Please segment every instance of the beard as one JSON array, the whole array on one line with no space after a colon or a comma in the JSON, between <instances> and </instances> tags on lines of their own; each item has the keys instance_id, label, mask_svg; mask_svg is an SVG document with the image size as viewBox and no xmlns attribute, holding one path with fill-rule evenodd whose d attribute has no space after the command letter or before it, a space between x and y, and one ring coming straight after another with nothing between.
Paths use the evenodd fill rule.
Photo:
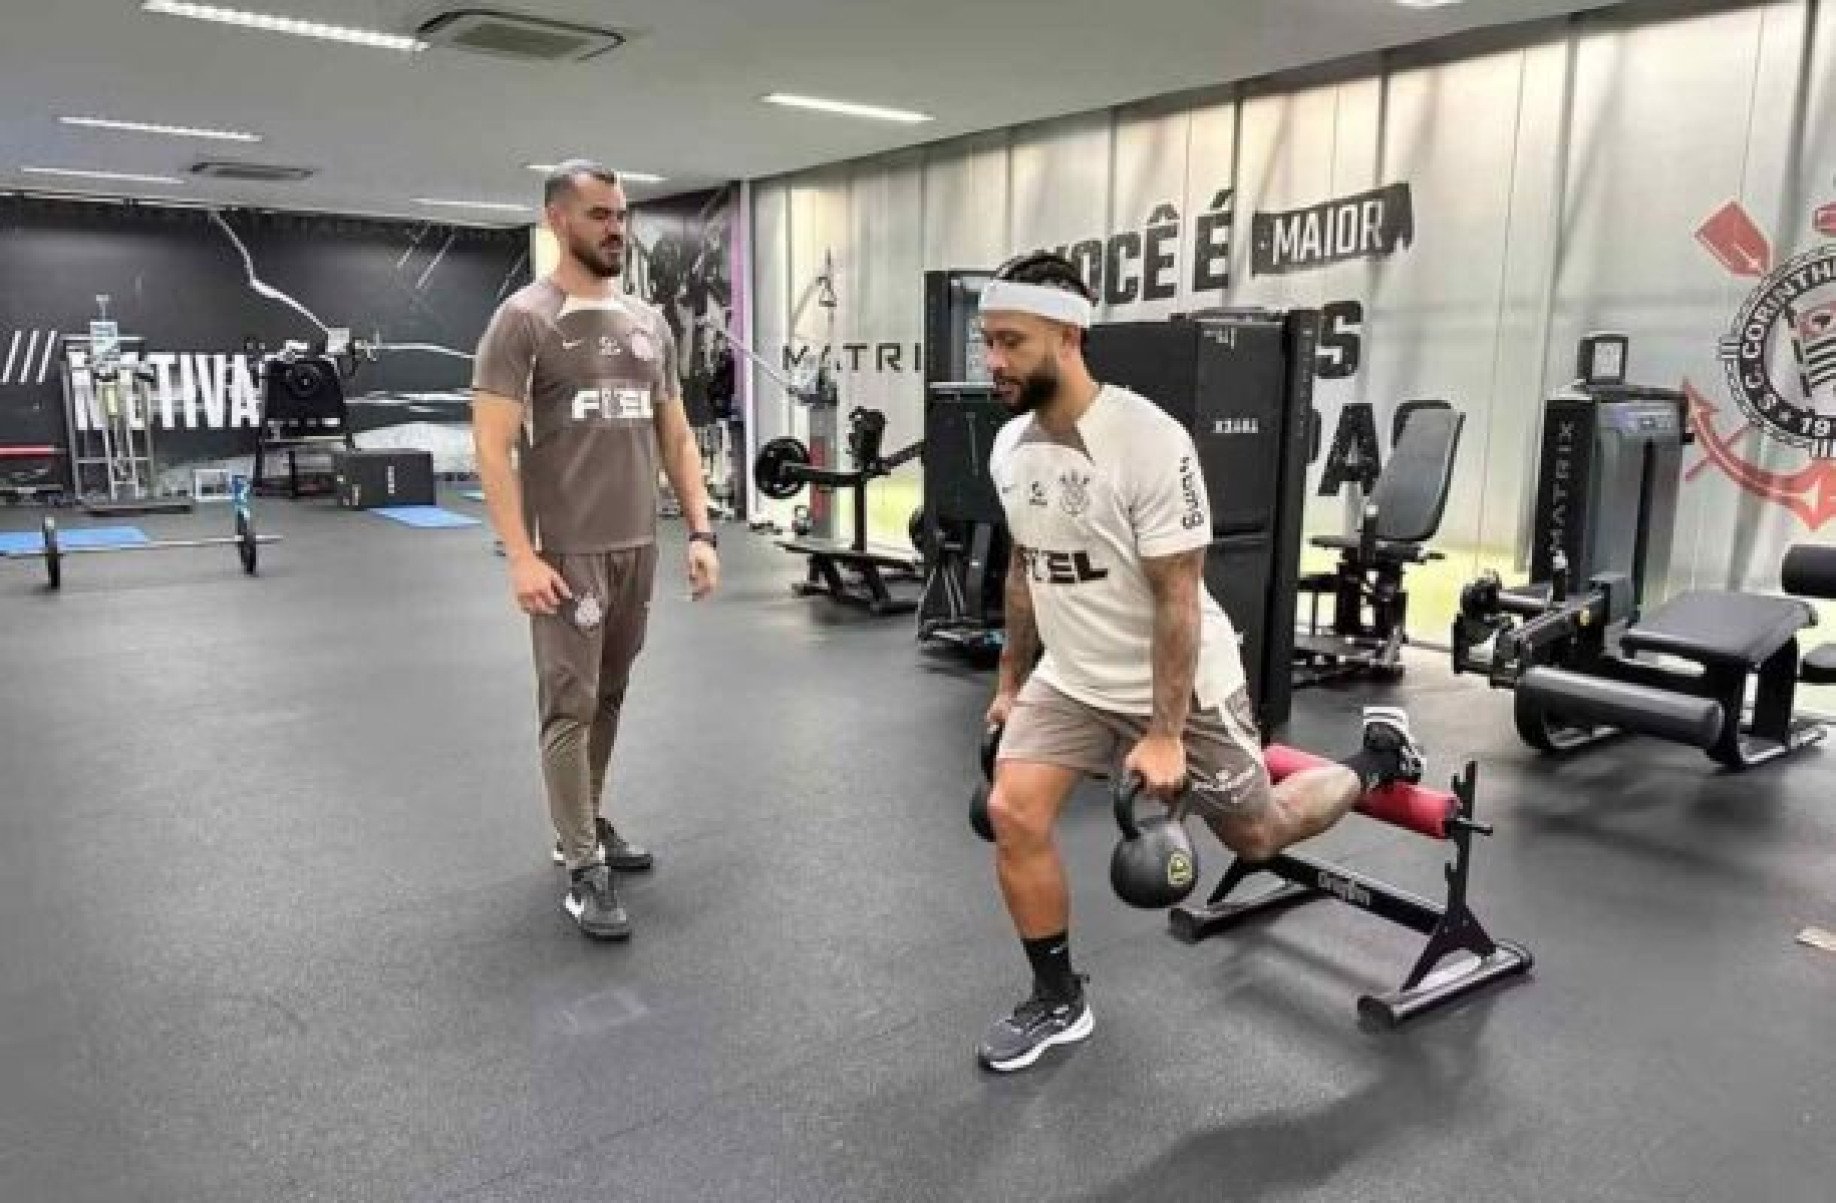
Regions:
<instances>
[{"instance_id":1,"label":"beard","mask_svg":"<svg viewBox=\"0 0 1836 1203\"><path fill-rule=\"evenodd\" d=\"M1049 403L1057 394L1061 381L1055 366L1044 365L1024 377L996 375L993 382L1002 390L998 395L1009 412L1016 416L1028 414Z\"/></svg>"},{"instance_id":2,"label":"beard","mask_svg":"<svg viewBox=\"0 0 1836 1203\"><path fill-rule=\"evenodd\" d=\"M571 255L598 278L607 279L617 276L622 270L624 251L622 240L607 242L598 242L571 237L568 244Z\"/></svg>"}]
</instances>

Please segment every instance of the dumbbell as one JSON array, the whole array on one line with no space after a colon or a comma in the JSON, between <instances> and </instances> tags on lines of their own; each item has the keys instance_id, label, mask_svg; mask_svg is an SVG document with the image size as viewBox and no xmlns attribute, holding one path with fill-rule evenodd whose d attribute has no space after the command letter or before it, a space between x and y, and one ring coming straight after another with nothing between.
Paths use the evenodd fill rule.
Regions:
<instances>
[{"instance_id":1,"label":"dumbbell","mask_svg":"<svg viewBox=\"0 0 1836 1203\"><path fill-rule=\"evenodd\" d=\"M987 729L980 744L980 761L984 780L976 785L972 793L970 808L970 823L973 831L984 840L993 843L995 838L989 811L989 799L992 787L997 754L1004 727L992 726Z\"/></svg>"},{"instance_id":2,"label":"dumbbell","mask_svg":"<svg viewBox=\"0 0 1836 1203\"><path fill-rule=\"evenodd\" d=\"M1114 813L1121 837L1111 855L1111 885L1117 895L1128 905L1144 909L1161 909L1180 903L1191 893L1198 878L1198 861L1183 822L1191 796L1189 791L1182 794L1169 814L1157 815L1140 822L1135 815L1135 806L1145 784L1138 773L1129 772L1117 775L1112 786Z\"/></svg>"}]
</instances>

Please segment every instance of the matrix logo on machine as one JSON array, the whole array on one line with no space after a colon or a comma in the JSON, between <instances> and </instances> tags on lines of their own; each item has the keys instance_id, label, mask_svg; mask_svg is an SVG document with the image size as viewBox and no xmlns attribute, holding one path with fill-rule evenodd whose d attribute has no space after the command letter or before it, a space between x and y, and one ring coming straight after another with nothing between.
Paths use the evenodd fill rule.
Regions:
<instances>
[{"instance_id":1,"label":"matrix logo on machine","mask_svg":"<svg viewBox=\"0 0 1836 1203\"><path fill-rule=\"evenodd\" d=\"M1731 391L1747 422L1725 436L1716 428L1717 406L1686 379L1683 388L1690 400L1692 425L1700 438L1706 459L1748 493L1786 507L1814 531L1836 516L1836 244L1823 244L1775 266L1773 246L1737 201L1728 203L1697 228L1696 238L1733 276L1758 279L1718 348ZM1767 469L1741 452L1738 445L1753 430L1804 454L1810 462L1795 470ZM1828 206L1812 215L1812 226L1821 232L1828 216Z\"/></svg>"}]
</instances>

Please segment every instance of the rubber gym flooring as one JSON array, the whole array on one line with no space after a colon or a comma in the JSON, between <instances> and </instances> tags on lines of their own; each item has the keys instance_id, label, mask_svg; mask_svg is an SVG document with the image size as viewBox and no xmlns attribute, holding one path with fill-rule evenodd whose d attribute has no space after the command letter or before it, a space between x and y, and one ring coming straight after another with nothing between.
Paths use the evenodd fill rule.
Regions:
<instances>
[{"instance_id":1,"label":"rubber gym flooring","mask_svg":"<svg viewBox=\"0 0 1836 1203\"><path fill-rule=\"evenodd\" d=\"M1356 995L1399 983L1418 940L1351 909L1320 902L1193 948L1110 896L1105 872L1114 830L1099 786L1082 793L1063 830L1074 881L1074 956L1092 979L1096 1037L1013 1078L985 1076L972 1062L976 1035L1023 992L1027 974L964 810L988 676L918 652L908 619L874 620L787 592L801 562L729 525L723 596L697 607L665 576L615 765L616 815L659 856L655 874L623 879L637 934L627 946L589 945L562 915L534 756L527 644L484 530L418 532L316 503L264 503L264 575L244 579L227 549L77 559L59 595L42 590L37 564L0 563L4 806L0 808L0 1197L9 1200L1194 1200L1829 1200L1836 1153L1836 957L1793 942L1805 925L1836 926L1836 747L1732 778L1689 749L1634 740L1559 763L1538 760L1511 732L1508 699L1419 657L1403 687L1442 784L1468 755L1481 760L1480 811L1499 831L1479 848L1473 904L1495 933L1533 948L1535 976L1394 1033L1360 1028ZM1314 848L1434 896L1439 848L1354 816ZM1342 752L1364 691L1303 693L1293 741ZM196 529L204 518L146 519L149 534ZM1224 858L1203 842L1207 885Z\"/></svg>"}]
</instances>

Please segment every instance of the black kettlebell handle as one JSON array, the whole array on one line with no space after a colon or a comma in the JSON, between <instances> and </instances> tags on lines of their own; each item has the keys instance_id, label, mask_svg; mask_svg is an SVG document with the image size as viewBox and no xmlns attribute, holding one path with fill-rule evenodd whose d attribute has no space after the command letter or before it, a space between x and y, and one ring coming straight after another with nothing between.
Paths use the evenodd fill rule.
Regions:
<instances>
[{"instance_id":1,"label":"black kettlebell handle","mask_svg":"<svg viewBox=\"0 0 1836 1203\"><path fill-rule=\"evenodd\" d=\"M1135 806L1147 786L1140 772L1128 771L1114 776L1112 783L1112 795L1115 820L1125 840L1138 839L1142 832L1135 814ZM1183 821L1190 797L1190 780L1182 784L1179 794L1171 809L1171 821Z\"/></svg>"},{"instance_id":2,"label":"black kettlebell handle","mask_svg":"<svg viewBox=\"0 0 1836 1203\"><path fill-rule=\"evenodd\" d=\"M1112 781L1112 795L1115 820L1124 840L1137 840L1141 833L1134 811L1135 804L1145 787L1145 779L1137 772L1129 771L1117 775Z\"/></svg>"},{"instance_id":3,"label":"black kettlebell handle","mask_svg":"<svg viewBox=\"0 0 1836 1203\"><path fill-rule=\"evenodd\" d=\"M979 748L980 765L987 781L992 785L999 747L1004 731L1004 725L995 725L986 728Z\"/></svg>"}]
</instances>

